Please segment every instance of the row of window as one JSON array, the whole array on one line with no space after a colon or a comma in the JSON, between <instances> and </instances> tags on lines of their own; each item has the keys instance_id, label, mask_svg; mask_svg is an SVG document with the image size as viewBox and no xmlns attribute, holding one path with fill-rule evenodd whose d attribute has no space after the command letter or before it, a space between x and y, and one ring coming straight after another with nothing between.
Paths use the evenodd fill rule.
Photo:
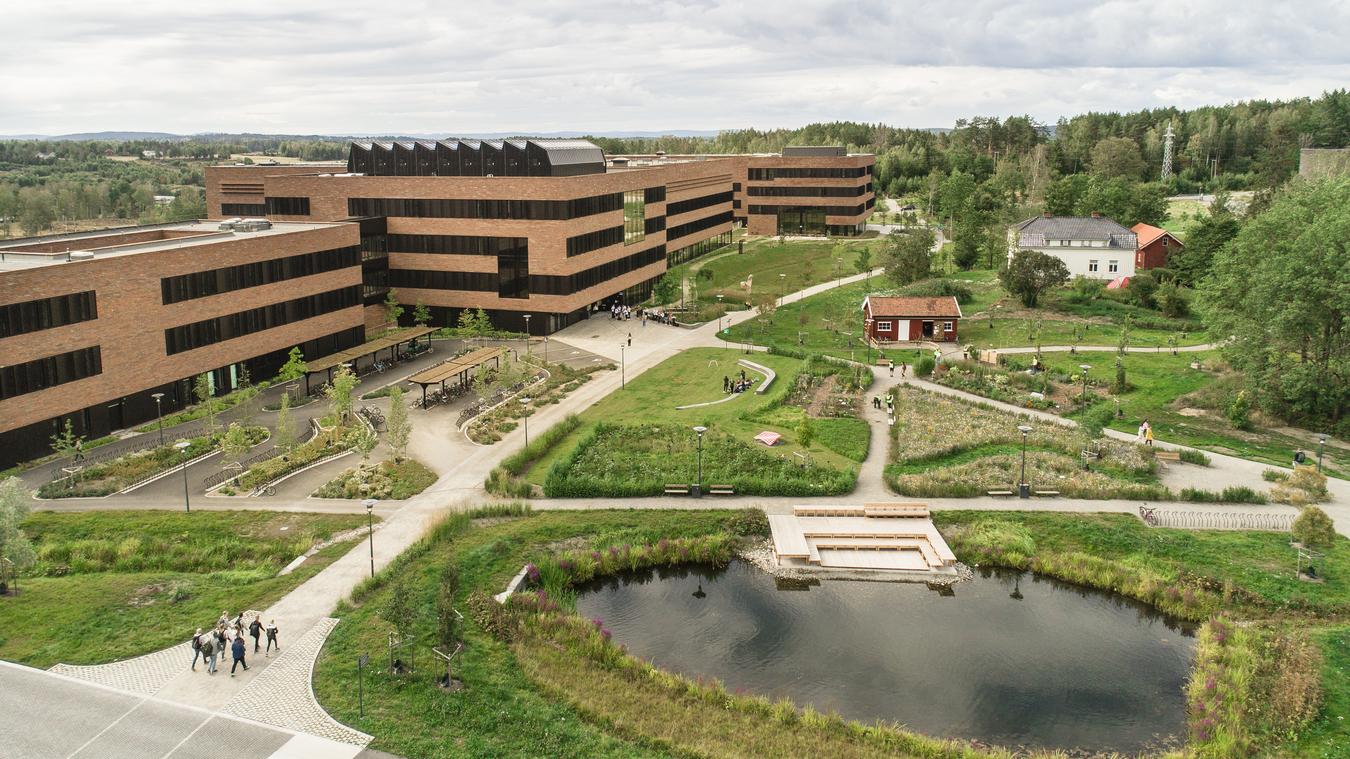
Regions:
<instances>
[{"instance_id":1,"label":"row of window","mask_svg":"<svg viewBox=\"0 0 1350 759\"><path fill-rule=\"evenodd\" d=\"M672 267L682 264L732 243L732 232L727 231L676 250L670 252L667 257L668 266Z\"/></svg>"},{"instance_id":2,"label":"row of window","mask_svg":"<svg viewBox=\"0 0 1350 759\"><path fill-rule=\"evenodd\" d=\"M786 186L753 186L747 189L748 196L815 197L854 197L863 195L872 190L872 185L868 183L851 187L808 187Z\"/></svg>"},{"instance_id":3,"label":"row of window","mask_svg":"<svg viewBox=\"0 0 1350 759\"><path fill-rule=\"evenodd\" d=\"M510 200L454 199L372 198L348 198L349 216L372 216L430 218L455 218L529 220L566 220L619 210L624 206L624 193L610 193L601 195L567 200Z\"/></svg>"},{"instance_id":4,"label":"row of window","mask_svg":"<svg viewBox=\"0 0 1350 759\"><path fill-rule=\"evenodd\" d=\"M226 217L260 217L266 215L267 209L265 204L222 203L221 208L222 215Z\"/></svg>"},{"instance_id":5,"label":"row of window","mask_svg":"<svg viewBox=\"0 0 1350 759\"><path fill-rule=\"evenodd\" d=\"M0 338L48 329L90 320L97 319L97 304L94 290L0 306Z\"/></svg>"},{"instance_id":6,"label":"row of window","mask_svg":"<svg viewBox=\"0 0 1350 759\"><path fill-rule=\"evenodd\" d=\"M859 178L871 174L871 166L866 167L840 168L827 168L823 167L809 168L749 168L749 177L750 181L771 181L776 179L819 178Z\"/></svg>"},{"instance_id":7,"label":"row of window","mask_svg":"<svg viewBox=\"0 0 1350 759\"><path fill-rule=\"evenodd\" d=\"M584 254L598 249L623 242L625 238L625 226L617 226L569 237L566 242L567 257Z\"/></svg>"},{"instance_id":8,"label":"row of window","mask_svg":"<svg viewBox=\"0 0 1350 759\"><path fill-rule=\"evenodd\" d=\"M1119 261L1114 259L1108 261L1107 266L1108 264L1107 273L1114 273L1119 271ZM1088 272L1099 272L1099 260L1089 260L1088 267Z\"/></svg>"},{"instance_id":9,"label":"row of window","mask_svg":"<svg viewBox=\"0 0 1350 759\"><path fill-rule=\"evenodd\" d=\"M171 328L165 330L166 353L170 355L315 317L361 304L361 287L355 285L322 293Z\"/></svg>"},{"instance_id":10,"label":"row of window","mask_svg":"<svg viewBox=\"0 0 1350 759\"><path fill-rule=\"evenodd\" d=\"M473 255L484 255L495 256L504 251L525 247L528 238L457 235L401 234L390 234L386 236L387 249L391 252L410 253Z\"/></svg>"},{"instance_id":11,"label":"row of window","mask_svg":"<svg viewBox=\"0 0 1350 759\"><path fill-rule=\"evenodd\" d=\"M667 228L667 240L672 241L724 223L730 223L733 219L733 213L729 210L722 213L702 218L689 222Z\"/></svg>"},{"instance_id":12,"label":"row of window","mask_svg":"<svg viewBox=\"0 0 1350 759\"><path fill-rule=\"evenodd\" d=\"M101 374L101 352L98 345L13 365L0 367L0 401L84 378Z\"/></svg>"},{"instance_id":13,"label":"row of window","mask_svg":"<svg viewBox=\"0 0 1350 759\"><path fill-rule=\"evenodd\" d=\"M893 329L893 322L889 321L876 321L876 332L891 332ZM947 332L953 331L953 322L949 321L942 322L942 331Z\"/></svg>"},{"instance_id":14,"label":"row of window","mask_svg":"<svg viewBox=\"0 0 1350 759\"><path fill-rule=\"evenodd\" d=\"M674 202L668 204L666 212L668 216L684 213L732 201L733 192L728 191Z\"/></svg>"},{"instance_id":15,"label":"row of window","mask_svg":"<svg viewBox=\"0 0 1350 759\"><path fill-rule=\"evenodd\" d=\"M538 275L530 277L530 288L534 295L569 295L604 283L649 265L663 261L666 256L666 248L663 244L569 275Z\"/></svg>"},{"instance_id":16,"label":"row of window","mask_svg":"<svg viewBox=\"0 0 1350 759\"><path fill-rule=\"evenodd\" d=\"M355 266L361 262L361 251L358 245L339 248L162 278L161 283L163 304L169 304L244 289Z\"/></svg>"},{"instance_id":17,"label":"row of window","mask_svg":"<svg viewBox=\"0 0 1350 759\"><path fill-rule=\"evenodd\" d=\"M826 215L835 216L855 216L863 214L868 207L865 203L854 206L827 206L821 207L817 206L767 205L757 205L751 204L748 208L748 213L755 214L776 215L782 213L795 213L809 210L822 212Z\"/></svg>"},{"instance_id":18,"label":"row of window","mask_svg":"<svg viewBox=\"0 0 1350 759\"><path fill-rule=\"evenodd\" d=\"M265 204L267 215L301 215L306 216L310 215L310 197L265 197Z\"/></svg>"},{"instance_id":19,"label":"row of window","mask_svg":"<svg viewBox=\"0 0 1350 759\"><path fill-rule=\"evenodd\" d=\"M569 295L600 284L641 268L666 259L666 247L661 245L569 275L530 275L526 257L500 256L498 272L460 272L396 269L389 271L389 285L395 288L417 288L479 292L497 291L502 298L526 298L532 295Z\"/></svg>"},{"instance_id":20,"label":"row of window","mask_svg":"<svg viewBox=\"0 0 1350 759\"><path fill-rule=\"evenodd\" d=\"M388 274L388 284L394 288L413 288L486 292L498 290L499 273L491 272L436 271L412 269L391 269Z\"/></svg>"},{"instance_id":21,"label":"row of window","mask_svg":"<svg viewBox=\"0 0 1350 759\"><path fill-rule=\"evenodd\" d=\"M666 199L666 186L657 186L659 187L646 188L644 191L644 201L649 204L651 203L664 202Z\"/></svg>"}]
</instances>

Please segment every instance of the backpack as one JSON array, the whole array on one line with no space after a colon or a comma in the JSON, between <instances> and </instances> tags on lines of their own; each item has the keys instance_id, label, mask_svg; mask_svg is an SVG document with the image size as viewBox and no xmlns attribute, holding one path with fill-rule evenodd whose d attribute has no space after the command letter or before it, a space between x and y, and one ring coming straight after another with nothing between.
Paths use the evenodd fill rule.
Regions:
<instances>
[{"instance_id":1,"label":"backpack","mask_svg":"<svg viewBox=\"0 0 1350 759\"><path fill-rule=\"evenodd\" d=\"M214 652L214 642L209 639L201 643L201 652L206 656L211 656Z\"/></svg>"},{"instance_id":2,"label":"backpack","mask_svg":"<svg viewBox=\"0 0 1350 759\"><path fill-rule=\"evenodd\" d=\"M194 635L191 640L191 646L194 651L198 651L201 649L201 645L200 636Z\"/></svg>"}]
</instances>

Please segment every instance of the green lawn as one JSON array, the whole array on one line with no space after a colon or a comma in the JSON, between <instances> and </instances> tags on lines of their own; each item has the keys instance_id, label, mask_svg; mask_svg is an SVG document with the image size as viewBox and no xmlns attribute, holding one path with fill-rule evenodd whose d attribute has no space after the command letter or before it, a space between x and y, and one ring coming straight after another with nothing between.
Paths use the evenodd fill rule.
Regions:
<instances>
[{"instance_id":1,"label":"green lawn","mask_svg":"<svg viewBox=\"0 0 1350 759\"><path fill-rule=\"evenodd\" d=\"M19 596L0 597L0 657L44 668L56 663L99 663L147 653L184 641L197 627L212 623L224 608L232 612L268 606L347 551L354 541L328 546L286 576L275 576L280 569L317 542L365 523L360 515L279 514L264 512L199 512L187 514L152 512L37 513L23 523L40 557L33 576L21 578Z\"/></svg>"},{"instance_id":2,"label":"green lawn","mask_svg":"<svg viewBox=\"0 0 1350 759\"><path fill-rule=\"evenodd\" d=\"M613 425L675 425L691 430L688 437L693 438L692 426L705 425L715 434L726 433L748 443L759 431L772 430L785 436L772 452L790 458L794 452L807 451L817 464L840 469L856 466L849 458L829 450L819 438L805 449L798 443L794 430L763 421L747 421L741 417L763 409L787 394L793 377L803 366L802 360L758 353L749 358L755 362L773 369L779 376L763 396L748 391L727 402L694 409L676 410L676 406L723 399L722 380L724 376L737 376L742 367L736 363L745 354L731 349L701 348L686 351L647 371L581 414L582 424L535 463L525 476L528 481L542 485L553 463L566 455L591 433L598 421ZM682 482L692 478L682 476L670 481ZM747 376L755 376L754 372L747 370Z\"/></svg>"}]
</instances>

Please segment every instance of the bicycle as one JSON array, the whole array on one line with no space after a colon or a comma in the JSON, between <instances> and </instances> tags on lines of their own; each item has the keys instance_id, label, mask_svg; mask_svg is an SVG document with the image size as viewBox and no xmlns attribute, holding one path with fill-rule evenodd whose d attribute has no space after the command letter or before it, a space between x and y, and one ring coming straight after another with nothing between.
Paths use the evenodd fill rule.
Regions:
<instances>
[{"instance_id":1,"label":"bicycle","mask_svg":"<svg viewBox=\"0 0 1350 759\"><path fill-rule=\"evenodd\" d=\"M276 492L275 486L271 484L267 484L256 487L252 492L250 497L260 497L275 496Z\"/></svg>"},{"instance_id":2,"label":"bicycle","mask_svg":"<svg viewBox=\"0 0 1350 759\"><path fill-rule=\"evenodd\" d=\"M1141 520L1145 522L1146 525L1154 527L1158 526L1159 522L1155 508L1140 506L1139 511Z\"/></svg>"}]
</instances>

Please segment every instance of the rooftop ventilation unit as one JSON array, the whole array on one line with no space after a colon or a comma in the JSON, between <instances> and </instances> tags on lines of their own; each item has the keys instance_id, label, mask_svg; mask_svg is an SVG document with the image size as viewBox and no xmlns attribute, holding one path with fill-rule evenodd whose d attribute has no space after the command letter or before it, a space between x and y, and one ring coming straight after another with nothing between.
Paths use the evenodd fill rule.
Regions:
<instances>
[{"instance_id":1,"label":"rooftop ventilation unit","mask_svg":"<svg viewBox=\"0 0 1350 759\"><path fill-rule=\"evenodd\" d=\"M260 218L244 219L234 224L233 229L239 232L253 232L267 230L271 228L272 224L269 220Z\"/></svg>"}]
</instances>

